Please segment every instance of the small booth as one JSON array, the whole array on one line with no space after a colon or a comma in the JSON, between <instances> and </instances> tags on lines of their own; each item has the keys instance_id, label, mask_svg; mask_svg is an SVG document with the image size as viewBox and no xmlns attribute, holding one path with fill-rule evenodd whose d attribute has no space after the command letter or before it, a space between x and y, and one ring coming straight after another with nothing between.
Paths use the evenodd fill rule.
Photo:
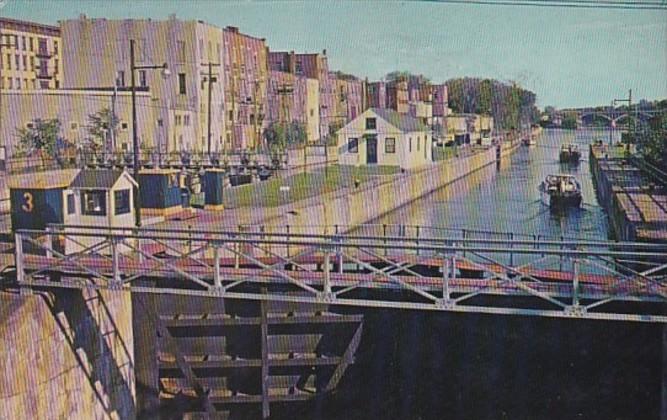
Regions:
<instances>
[{"instance_id":1,"label":"small booth","mask_svg":"<svg viewBox=\"0 0 667 420\"><path fill-rule=\"evenodd\" d=\"M168 216L179 212L183 210L181 193L181 171L174 169L145 169L140 172L138 182L141 195L141 207L142 215L151 216Z\"/></svg>"},{"instance_id":2,"label":"small booth","mask_svg":"<svg viewBox=\"0 0 667 420\"><path fill-rule=\"evenodd\" d=\"M131 230L134 226L134 206L133 189L136 185L134 180L125 170L93 169L67 169L28 174L10 179L11 220L13 230L22 229L44 230L51 224L90 226L102 228L107 227L126 227ZM50 238L52 247L55 251L67 254L79 251L101 241L101 238L72 236L76 233L76 228L68 228L65 235ZM49 236L41 238L46 241Z\"/></svg>"},{"instance_id":3,"label":"small booth","mask_svg":"<svg viewBox=\"0 0 667 420\"><path fill-rule=\"evenodd\" d=\"M66 170L57 170L19 175L11 177L8 183L10 191L11 222L13 231L20 229L29 229L42 230L46 228L48 224L55 223L60 224L65 223L65 218L72 206L69 189L70 185L78 173L79 169L70 169Z\"/></svg>"},{"instance_id":4,"label":"small booth","mask_svg":"<svg viewBox=\"0 0 667 420\"><path fill-rule=\"evenodd\" d=\"M224 210L223 194L224 195L223 191L225 179L225 171L221 169L207 169L204 174L203 183L203 187L205 198L205 209L210 210Z\"/></svg>"},{"instance_id":5,"label":"small booth","mask_svg":"<svg viewBox=\"0 0 667 420\"><path fill-rule=\"evenodd\" d=\"M68 206L68 213L65 218L65 223L71 225L123 228L128 228L128 231L134 228L134 189L137 185L131 175L124 170L94 169L81 169L70 185L67 198ZM88 237L75 237L76 241L65 240L65 247L66 253L76 252L101 240L100 238ZM71 234L75 233L75 229L66 231Z\"/></svg>"}]
</instances>

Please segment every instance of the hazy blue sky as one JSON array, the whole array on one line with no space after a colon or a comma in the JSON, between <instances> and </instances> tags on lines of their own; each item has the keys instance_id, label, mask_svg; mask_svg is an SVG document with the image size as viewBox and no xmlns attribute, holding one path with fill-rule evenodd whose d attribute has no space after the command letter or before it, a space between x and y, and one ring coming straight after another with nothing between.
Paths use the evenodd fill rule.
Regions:
<instances>
[{"instance_id":1,"label":"hazy blue sky","mask_svg":"<svg viewBox=\"0 0 667 420\"><path fill-rule=\"evenodd\" d=\"M200 19L222 27L228 25L239 26L242 32L266 38L271 50L317 51L327 49L331 68L375 80L396 69L422 73L436 82L460 76L489 77L517 81L537 93L539 105L580 106L610 103L611 99L623 97L631 87L635 98L667 98L667 11L579 9L488 5L465 5L410 1L404 2L358 1L327 2L265 1L210 1L200 0L178 1L159 0L145 1L45 1L1 0L6 3L0 11L0 15L54 24L61 19L76 18L81 12L93 17L119 18L132 17L165 18L172 13L183 19Z\"/></svg>"}]
</instances>

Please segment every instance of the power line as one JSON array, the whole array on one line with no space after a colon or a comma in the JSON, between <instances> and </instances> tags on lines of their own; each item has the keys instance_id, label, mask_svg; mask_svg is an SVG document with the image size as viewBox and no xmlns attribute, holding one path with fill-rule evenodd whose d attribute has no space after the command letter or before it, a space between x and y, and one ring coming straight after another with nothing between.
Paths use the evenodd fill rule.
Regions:
<instances>
[{"instance_id":1,"label":"power line","mask_svg":"<svg viewBox=\"0 0 667 420\"><path fill-rule=\"evenodd\" d=\"M510 0L423 0L435 3L443 3L467 5L485 5L508 6L546 7L557 8L575 8L598 9L638 10L660 10L667 11L667 3L663 1L605 1L583 0L567 0L563 1L547 0L518 0L514 1Z\"/></svg>"}]
</instances>

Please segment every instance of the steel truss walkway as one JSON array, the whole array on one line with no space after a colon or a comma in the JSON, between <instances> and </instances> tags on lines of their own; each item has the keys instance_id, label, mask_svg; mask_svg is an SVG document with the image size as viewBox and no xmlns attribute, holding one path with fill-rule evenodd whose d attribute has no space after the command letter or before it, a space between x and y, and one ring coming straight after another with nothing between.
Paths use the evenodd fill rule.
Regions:
<instances>
[{"instance_id":1,"label":"steel truss walkway","mask_svg":"<svg viewBox=\"0 0 667 420\"><path fill-rule=\"evenodd\" d=\"M58 225L44 231L20 230L15 235L16 282L23 289L49 287L122 289L145 293L162 293L235 299L283 301L376 308L528 315L551 317L667 323L665 300L667 296L667 244L627 243L603 241L566 241L387 236L335 235L151 229L100 229L88 227ZM152 279L154 285L150 287L135 284L138 279Z\"/></svg>"}]
</instances>

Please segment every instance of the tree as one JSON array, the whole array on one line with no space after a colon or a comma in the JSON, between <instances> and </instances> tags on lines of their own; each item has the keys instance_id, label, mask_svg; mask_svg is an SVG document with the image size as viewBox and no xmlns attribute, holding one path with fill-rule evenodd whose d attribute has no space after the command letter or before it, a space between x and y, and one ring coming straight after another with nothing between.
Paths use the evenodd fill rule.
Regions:
<instances>
[{"instance_id":1,"label":"tree","mask_svg":"<svg viewBox=\"0 0 667 420\"><path fill-rule=\"evenodd\" d=\"M120 119L108 108L104 107L99 111L93 114L88 114L88 131L92 138L90 145L93 151L97 151L104 146L108 136L110 135L111 131L115 132Z\"/></svg>"},{"instance_id":2,"label":"tree","mask_svg":"<svg viewBox=\"0 0 667 420\"><path fill-rule=\"evenodd\" d=\"M637 137L638 148L643 157L653 164L667 172L667 114L664 113L651 119L647 128L640 133Z\"/></svg>"},{"instance_id":3,"label":"tree","mask_svg":"<svg viewBox=\"0 0 667 420\"><path fill-rule=\"evenodd\" d=\"M50 119L44 120L40 119L36 119L29 128L21 128L17 130L19 139L17 155L29 156L36 152L40 152L51 158L58 158L60 149L64 146L63 141L59 139L59 135L61 124L58 119Z\"/></svg>"},{"instance_id":4,"label":"tree","mask_svg":"<svg viewBox=\"0 0 667 420\"><path fill-rule=\"evenodd\" d=\"M503 129L519 128L523 124L536 123L539 119L539 112L535 106L536 95L532 92L521 87L513 82L504 82L492 79L465 78L449 79L446 83L448 90L449 106L456 113L490 114L494 119L496 127Z\"/></svg>"},{"instance_id":5,"label":"tree","mask_svg":"<svg viewBox=\"0 0 667 420\"><path fill-rule=\"evenodd\" d=\"M305 125L296 121L290 123L272 122L264 131L264 137L271 151L275 152L282 151L287 147L293 145L305 144L307 140L307 135Z\"/></svg>"},{"instance_id":6,"label":"tree","mask_svg":"<svg viewBox=\"0 0 667 420\"><path fill-rule=\"evenodd\" d=\"M576 113L573 113L569 112L564 114L562 121L561 127L564 129L576 129L577 127L577 117Z\"/></svg>"}]
</instances>

